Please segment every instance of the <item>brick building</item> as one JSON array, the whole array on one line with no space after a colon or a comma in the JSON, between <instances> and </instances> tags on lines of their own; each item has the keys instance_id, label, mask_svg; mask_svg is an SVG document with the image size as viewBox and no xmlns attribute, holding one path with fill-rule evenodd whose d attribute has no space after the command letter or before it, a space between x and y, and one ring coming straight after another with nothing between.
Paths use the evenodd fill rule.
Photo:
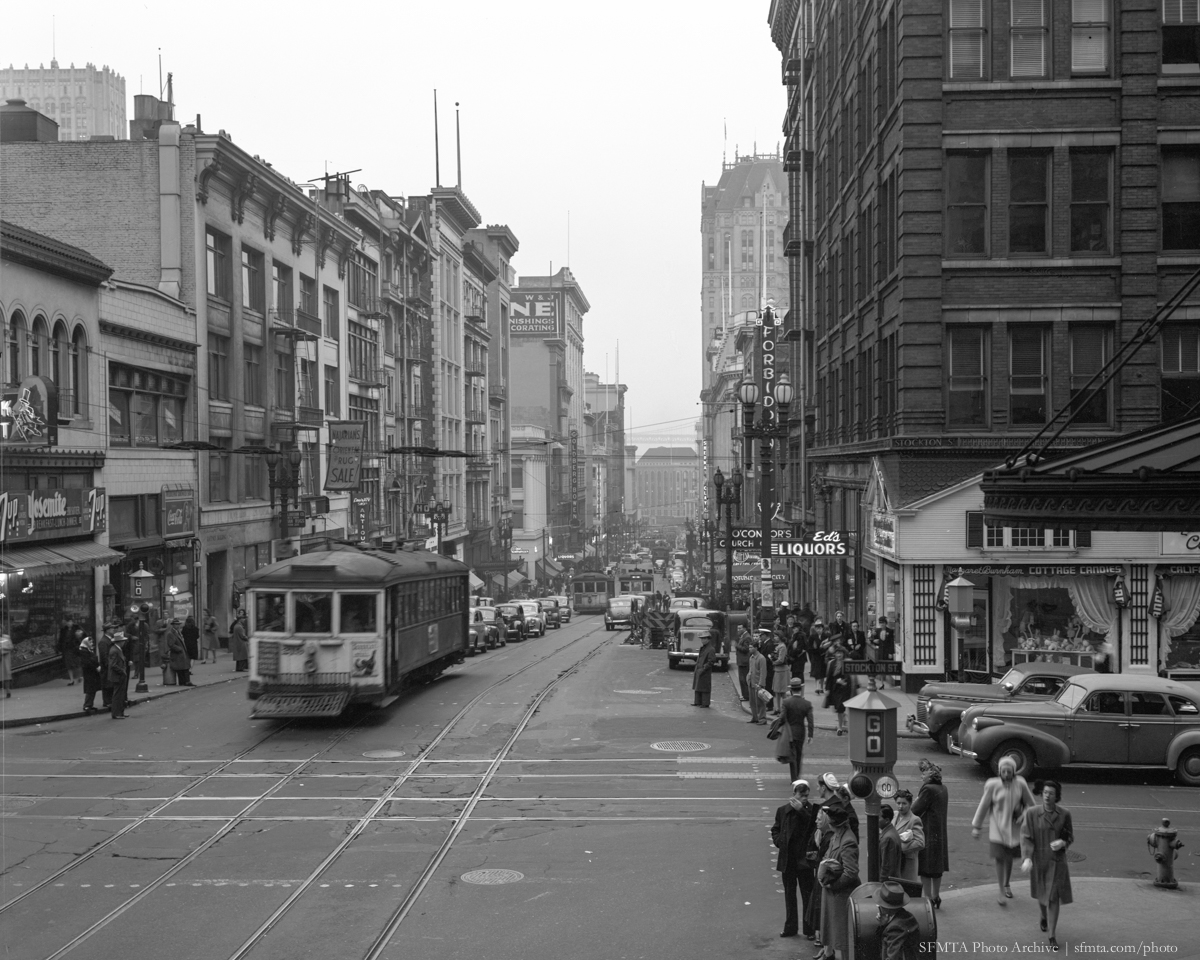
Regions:
<instances>
[{"instance_id":1,"label":"brick building","mask_svg":"<svg viewBox=\"0 0 1200 960\"><path fill-rule=\"evenodd\" d=\"M1164 0L1010 0L878 0L854 4L825 0L773 0L767 15L787 93L784 158L793 199L787 236L794 307L786 322L803 351L798 363L803 400L815 417L797 483L817 508L817 526L851 531L853 559L811 565L804 590L820 611L897 616L910 671L931 674L1010 663L1018 617L1000 607L1024 563L1071 559L1134 576L1117 541L1102 549L1079 530L971 529L967 520L918 523L918 504L931 504L1015 453L1064 406L1078 413L1053 450L1078 448L1181 414L1200 398L1196 349L1200 302L1178 309L1156 342L1136 352L1105 391L1089 392L1087 382L1200 264L1200 23L1195 5ZM932 561L939 539L957 556L965 546L984 562L972 577L980 602L979 658L951 628L936 602L949 565ZM1110 632L1110 668L1148 669Z\"/></svg>"}]
</instances>

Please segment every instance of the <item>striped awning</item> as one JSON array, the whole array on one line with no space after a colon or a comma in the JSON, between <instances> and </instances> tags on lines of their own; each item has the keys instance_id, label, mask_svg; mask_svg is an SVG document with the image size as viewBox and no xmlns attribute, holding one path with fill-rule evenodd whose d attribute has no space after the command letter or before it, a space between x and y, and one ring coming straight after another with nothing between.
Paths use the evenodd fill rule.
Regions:
<instances>
[{"instance_id":1,"label":"striped awning","mask_svg":"<svg viewBox=\"0 0 1200 960\"><path fill-rule=\"evenodd\" d=\"M100 566L105 566L123 559L124 554L91 541L80 541L71 543L56 543L52 546L29 546L10 548L0 552L0 572L13 573L19 571L28 578L58 574L78 573Z\"/></svg>"},{"instance_id":2,"label":"striped awning","mask_svg":"<svg viewBox=\"0 0 1200 960\"><path fill-rule=\"evenodd\" d=\"M480 589L484 586L484 581L476 575L473 570L469 572L469 579L470 589L473 591Z\"/></svg>"}]
</instances>

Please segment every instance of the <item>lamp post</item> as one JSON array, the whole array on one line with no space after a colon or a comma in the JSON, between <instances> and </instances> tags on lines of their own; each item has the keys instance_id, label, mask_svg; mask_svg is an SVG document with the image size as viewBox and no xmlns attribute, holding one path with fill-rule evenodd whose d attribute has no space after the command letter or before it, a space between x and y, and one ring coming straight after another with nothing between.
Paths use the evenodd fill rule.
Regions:
<instances>
[{"instance_id":1,"label":"lamp post","mask_svg":"<svg viewBox=\"0 0 1200 960\"><path fill-rule=\"evenodd\" d=\"M957 577L948 583L946 590L951 621L958 641L958 670L959 680L965 682L966 672L966 661L964 648L965 634L974 623L974 583L963 576L961 570Z\"/></svg>"},{"instance_id":2,"label":"lamp post","mask_svg":"<svg viewBox=\"0 0 1200 960\"><path fill-rule=\"evenodd\" d=\"M509 568L511 561L512 521L510 517L503 517L500 524L500 538L504 548L503 588L502 597L504 602L508 602L510 589L509 582Z\"/></svg>"},{"instance_id":3,"label":"lamp post","mask_svg":"<svg viewBox=\"0 0 1200 960\"><path fill-rule=\"evenodd\" d=\"M786 373L775 379L773 388L763 395L761 416L755 421L760 393L759 384L749 380L742 382L738 389L743 415L743 437L759 440L761 471L759 489L760 517L762 526L761 547L762 581L762 608L774 607L771 574L771 523L774 500L774 440L786 440L788 433L788 411L794 396L794 390Z\"/></svg>"},{"instance_id":4,"label":"lamp post","mask_svg":"<svg viewBox=\"0 0 1200 960\"><path fill-rule=\"evenodd\" d=\"M131 583L131 594L135 601L143 601L154 598L157 591L155 575L145 569L144 564L139 563L139 569L129 575ZM145 669L147 654L146 636L150 625L142 620L143 626L137 630L137 638L136 647L137 681L135 685L135 693L149 692L145 678Z\"/></svg>"},{"instance_id":5,"label":"lamp post","mask_svg":"<svg viewBox=\"0 0 1200 960\"><path fill-rule=\"evenodd\" d=\"M275 494L278 490L281 506L279 539L286 540L289 534L288 510L289 500L295 504L299 504L299 485L300 473L299 469L303 456L302 452L298 447L293 446L283 452L272 448L262 453L268 469L268 481L271 494L271 510L275 505Z\"/></svg>"},{"instance_id":6,"label":"lamp post","mask_svg":"<svg viewBox=\"0 0 1200 960\"><path fill-rule=\"evenodd\" d=\"M437 554L442 555L442 543L444 531L448 523L452 507L450 500L439 501L435 498L431 498L425 508L425 514L431 524L437 529Z\"/></svg>"},{"instance_id":7,"label":"lamp post","mask_svg":"<svg viewBox=\"0 0 1200 960\"><path fill-rule=\"evenodd\" d=\"M725 508L726 526L725 563L725 600L724 607L727 613L733 609L733 568L732 519L733 506L740 503L743 476L739 467L735 466L728 483L719 467L714 474L713 481L716 491L716 497L718 508L723 504ZM719 529L719 515L718 511L717 528Z\"/></svg>"}]
</instances>

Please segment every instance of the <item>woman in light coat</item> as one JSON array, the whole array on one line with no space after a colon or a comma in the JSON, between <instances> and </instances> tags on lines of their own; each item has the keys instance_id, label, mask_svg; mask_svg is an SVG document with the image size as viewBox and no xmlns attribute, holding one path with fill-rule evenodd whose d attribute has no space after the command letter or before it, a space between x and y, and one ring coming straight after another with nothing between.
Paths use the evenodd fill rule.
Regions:
<instances>
[{"instance_id":1,"label":"woman in light coat","mask_svg":"<svg viewBox=\"0 0 1200 960\"><path fill-rule=\"evenodd\" d=\"M1020 852L1020 835L1021 823L1025 810L1036 805L1026 779L1016 774L1016 761L1010 756L1004 756L998 762L999 776L986 781L979 805L972 821L972 837L979 840L985 819L988 823L990 851L995 863L997 881L1001 895L1010 900L1013 896L1010 883L1013 862Z\"/></svg>"},{"instance_id":2,"label":"woman in light coat","mask_svg":"<svg viewBox=\"0 0 1200 960\"><path fill-rule=\"evenodd\" d=\"M913 797L911 791L905 789L898 791L895 798L896 812L893 823L900 837L903 856L901 876L904 880L918 881L919 855L925 844L924 827L921 818L912 812Z\"/></svg>"}]
</instances>

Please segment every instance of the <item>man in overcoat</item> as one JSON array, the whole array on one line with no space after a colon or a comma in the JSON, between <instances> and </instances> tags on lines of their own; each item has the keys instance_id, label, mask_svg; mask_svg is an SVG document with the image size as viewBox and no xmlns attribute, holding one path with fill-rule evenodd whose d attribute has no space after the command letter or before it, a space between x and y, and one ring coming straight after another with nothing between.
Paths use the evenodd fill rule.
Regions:
<instances>
[{"instance_id":1,"label":"man in overcoat","mask_svg":"<svg viewBox=\"0 0 1200 960\"><path fill-rule=\"evenodd\" d=\"M894 825L894 810L891 804L881 804L879 819L880 827L878 841L879 863L879 878L883 881L893 878L900 879L902 870L903 854L899 835Z\"/></svg>"},{"instance_id":2,"label":"man in overcoat","mask_svg":"<svg viewBox=\"0 0 1200 960\"><path fill-rule=\"evenodd\" d=\"M814 938L815 931L809 920L811 913L804 908L813 895L815 883L815 864L810 862L808 854L817 850L814 838L816 809L809 798L810 787L807 781L799 779L792 784L793 792L790 800L777 809L771 832L772 841L779 850L776 867L781 872L784 890L786 914L785 924L781 937L797 936L800 932L800 917L804 915L803 934L810 940ZM797 889L800 895L798 902Z\"/></svg>"},{"instance_id":3,"label":"man in overcoat","mask_svg":"<svg viewBox=\"0 0 1200 960\"><path fill-rule=\"evenodd\" d=\"M807 726L807 742L811 744L814 734L814 718L812 705L803 695L804 682L802 678L792 678L789 682L790 695L782 701L782 715L790 731L791 745L789 763L792 779L796 780L800 777L805 741L805 726Z\"/></svg>"},{"instance_id":4,"label":"man in overcoat","mask_svg":"<svg viewBox=\"0 0 1200 960\"><path fill-rule=\"evenodd\" d=\"M128 661L123 647L127 639L122 635L113 638L108 652L107 665L107 674L109 682L112 686L111 715L112 719L124 719L129 675Z\"/></svg>"},{"instance_id":5,"label":"man in overcoat","mask_svg":"<svg viewBox=\"0 0 1200 960\"><path fill-rule=\"evenodd\" d=\"M694 706L709 707L712 685L711 677L715 659L716 635L715 631L709 631L698 653L693 675Z\"/></svg>"},{"instance_id":6,"label":"man in overcoat","mask_svg":"<svg viewBox=\"0 0 1200 960\"><path fill-rule=\"evenodd\" d=\"M114 685L110 680L108 671L109 655L113 642L113 638L119 624L111 621L104 625L101 637L97 643L97 656L99 663L100 684L103 708L108 710L112 705Z\"/></svg>"}]
</instances>

